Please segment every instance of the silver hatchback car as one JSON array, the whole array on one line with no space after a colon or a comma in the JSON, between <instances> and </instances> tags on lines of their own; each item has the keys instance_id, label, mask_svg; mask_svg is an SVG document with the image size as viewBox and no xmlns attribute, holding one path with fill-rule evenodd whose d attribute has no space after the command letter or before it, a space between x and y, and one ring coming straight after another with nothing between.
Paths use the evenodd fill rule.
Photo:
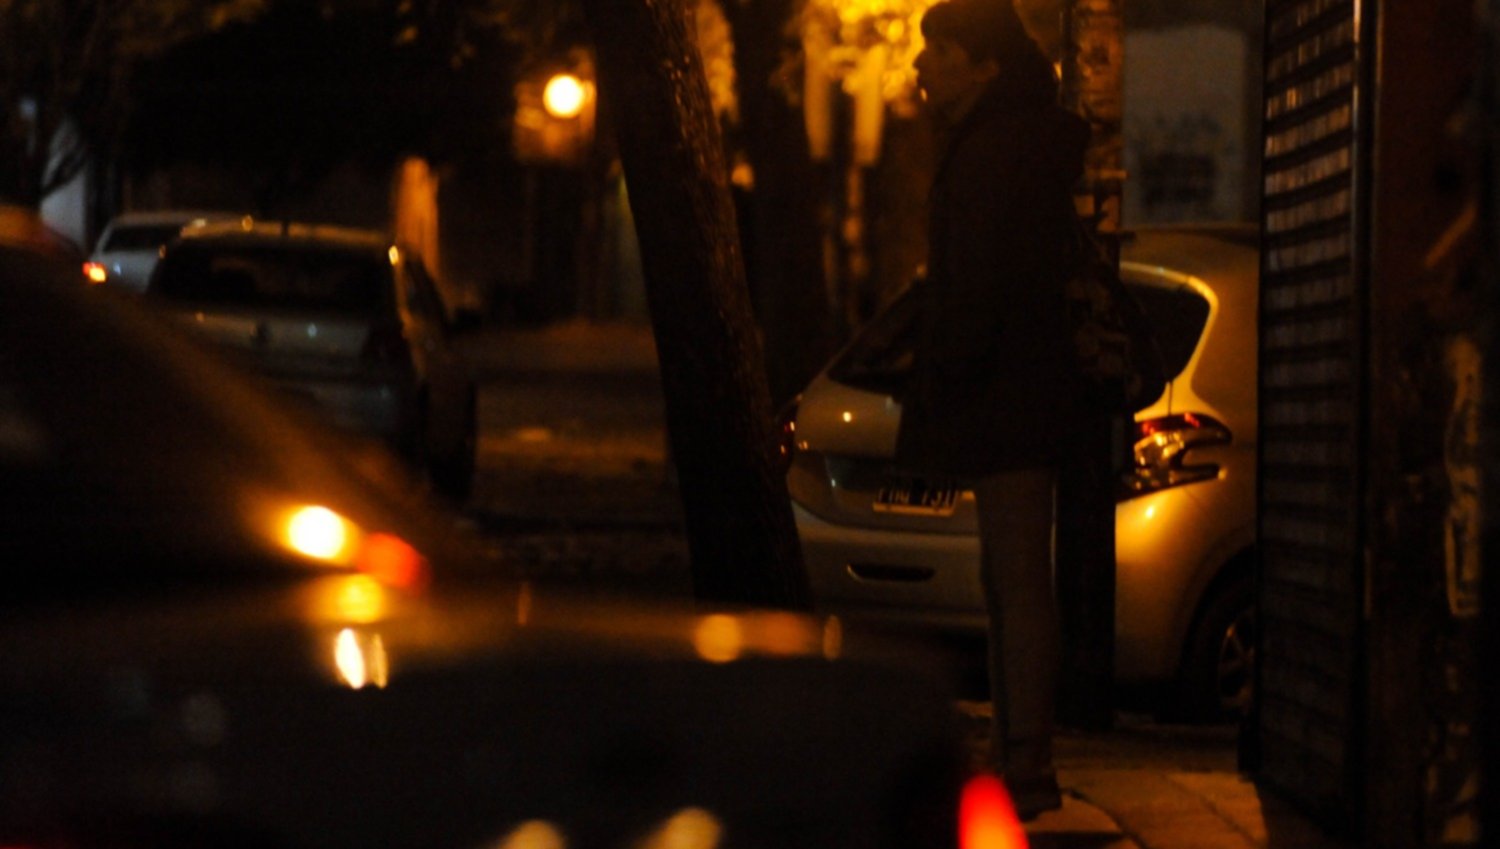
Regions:
<instances>
[{"instance_id":1,"label":"silver hatchback car","mask_svg":"<svg viewBox=\"0 0 1500 849\"><path fill-rule=\"evenodd\" d=\"M471 485L477 439L476 381L461 346L462 331L477 321L477 316L447 308L420 258L375 232L320 225L245 220L188 227L166 247L146 289L147 300L163 308L291 395L307 400L336 425L385 438L408 455L421 460L440 489L462 497Z\"/></svg>"},{"instance_id":2,"label":"silver hatchback car","mask_svg":"<svg viewBox=\"0 0 1500 849\"><path fill-rule=\"evenodd\" d=\"M1253 562L1255 539L1257 236L1252 228L1141 229L1124 243L1121 275L1146 310L1161 341L1170 381L1161 397L1135 417L1134 467L1122 480L1117 502L1116 678L1123 684L1176 685L1165 712L1184 718L1211 718L1246 707L1253 678ZM929 630L983 632L986 620L978 574L978 545L973 495L949 481L916 481L896 473L891 461L901 409L897 399L910 365L912 299L900 296L869 323L808 387L782 419L783 451L789 462L788 484L816 600L823 609Z\"/></svg>"}]
</instances>

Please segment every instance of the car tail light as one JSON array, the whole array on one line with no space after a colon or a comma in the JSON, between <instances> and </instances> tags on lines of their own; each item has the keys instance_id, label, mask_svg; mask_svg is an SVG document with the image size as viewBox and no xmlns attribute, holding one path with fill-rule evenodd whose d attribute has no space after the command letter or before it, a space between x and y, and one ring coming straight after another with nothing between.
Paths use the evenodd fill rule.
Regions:
<instances>
[{"instance_id":1,"label":"car tail light","mask_svg":"<svg viewBox=\"0 0 1500 849\"><path fill-rule=\"evenodd\" d=\"M1212 463L1188 463L1188 454L1193 448L1231 443L1231 433L1225 425L1207 415L1192 413L1185 413L1136 422L1133 452L1133 468L1122 477L1123 499L1185 484L1217 478L1220 466Z\"/></svg>"},{"instance_id":2,"label":"car tail light","mask_svg":"<svg viewBox=\"0 0 1500 849\"><path fill-rule=\"evenodd\" d=\"M107 281L108 277L108 273L106 268L102 263L96 262L85 262L82 266L83 275L90 284L101 284Z\"/></svg>"},{"instance_id":3,"label":"car tail light","mask_svg":"<svg viewBox=\"0 0 1500 849\"><path fill-rule=\"evenodd\" d=\"M363 347L362 358L368 361L387 363L407 363L410 359L410 351L403 327L398 322L388 324L378 324L372 327Z\"/></svg>"},{"instance_id":4,"label":"car tail light","mask_svg":"<svg viewBox=\"0 0 1500 849\"><path fill-rule=\"evenodd\" d=\"M799 409L800 396L797 396L782 409L775 419L775 434L774 458L778 471L783 475L789 471L798 447L796 437L796 420Z\"/></svg>"},{"instance_id":5,"label":"car tail light","mask_svg":"<svg viewBox=\"0 0 1500 849\"><path fill-rule=\"evenodd\" d=\"M414 547L399 537L385 533L373 533L364 539L355 558L355 565L362 572L371 576L384 585L414 591L422 589L429 579L427 561Z\"/></svg>"},{"instance_id":6,"label":"car tail light","mask_svg":"<svg viewBox=\"0 0 1500 849\"><path fill-rule=\"evenodd\" d=\"M1001 780L993 775L982 773L971 778L963 788L959 809L959 849L1025 849L1029 846L1027 837L1009 794Z\"/></svg>"}]
</instances>

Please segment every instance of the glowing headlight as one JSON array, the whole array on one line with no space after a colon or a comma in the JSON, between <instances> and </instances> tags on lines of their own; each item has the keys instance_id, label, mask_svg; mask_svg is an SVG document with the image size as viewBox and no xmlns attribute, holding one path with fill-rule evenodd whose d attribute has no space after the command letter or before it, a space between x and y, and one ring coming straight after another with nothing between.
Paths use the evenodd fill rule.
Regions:
<instances>
[{"instance_id":1,"label":"glowing headlight","mask_svg":"<svg viewBox=\"0 0 1500 849\"><path fill-rule=\"evenodd\" d=\"M333 563L346 563L358 542L359 530L354 524L337 513L327 508L319 506L306 506L296 510L287 518L284 529L284 541L293 550L305 556L318 560Z\"/></svg>"}]
</instances>

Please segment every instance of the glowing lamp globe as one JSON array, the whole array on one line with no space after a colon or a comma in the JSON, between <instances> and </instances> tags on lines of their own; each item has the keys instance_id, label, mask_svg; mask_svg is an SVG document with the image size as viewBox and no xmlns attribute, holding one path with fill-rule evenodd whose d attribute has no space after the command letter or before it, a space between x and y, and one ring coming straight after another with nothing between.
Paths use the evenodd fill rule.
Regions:
<instances>
[{"instance_id":1,"label":"glowing lamp globe","mask_svg":"<svg viewBox=\"0 0 1500 849\"><path fill-rule=\"evenodd\" d=\"M558 74L550 78L546 84L543 93L543 104L547 112L555 118L568 119L577 117L582 111L586 98L586 91L584 85L577 77L570 74Z\"/></svg>"}]
</instances>

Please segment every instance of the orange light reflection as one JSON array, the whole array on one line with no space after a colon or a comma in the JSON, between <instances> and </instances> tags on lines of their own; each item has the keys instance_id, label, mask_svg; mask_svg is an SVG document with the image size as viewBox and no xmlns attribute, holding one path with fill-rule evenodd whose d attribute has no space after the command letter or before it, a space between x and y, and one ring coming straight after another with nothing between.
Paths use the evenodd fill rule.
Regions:
<instances>
[{"instance_id":1,"label":"orange light reflection","mask_svg":"<svg viewBox=\"0 0 1500 849\"><path fill-rule=\"evenodd\" d=\"M723 830L721 823L712 813L700 808L685 808L668 818L659 829L639 844L644 849L714 849L719 846Z\"/></svg>"},{"instance_id":2,"label":"orange light reflection","mask_svg":"<svg viewBox=\"0 0 1500 849\"><path fill-rule=\"evenodd\" d=\"M739 658L744 648L744 639L741 624L735 617L723 614L714 614L705 617L701 620L694 634L693 641L695 649L703 659L716 663L728 663Z\"/></svg>"},{"instance_id":3,"label":"orange light reflection","mask_svg":"<svg viewBox=\"0 0 1500 849\"><path fill-rule=\"evenodd\" d=\"M365 637L355 630L347 628L340 631L335 641L335 663L341 678L350 688L358 690L368 685L383 688L388 684L389 663L383 641L378 633Z\"/></svg>"},{"instance_id":4,"label":"orange light reflection","mask_svg":"<svg viewBox=\"0 0 1500 849\"><path fill-rule=\"evenodd\" d=\"M1009 794L1000 779L990 774L980 774L969 780L962 793L959 815L959 849L1027 849L1028 841Z\"/></svg>"},{"instance_id":5,"label":"orange light reflection","mask_svg":"<svg viewBox=\"0 0 1500 849\"><path fill-rule=\"evenodd\" d=\"M531 820L522 823L496 845L496 849L565 849L567 843L561 832L551 823L540 820Z\"/></svg>"},{"instance_id":6,"label":"orange light reflection","mask_svg":"<svg viewBox=\"0 0 1500 849\"><path fill-rule=\"evenodd\" d=\"M356 557L356 566L359 570L386 585L408 590L416 590L426 585L429 575L426 560L416 549L399 537L385 533L372 533L363 539Z\"/></svg>"}]
</instances>

